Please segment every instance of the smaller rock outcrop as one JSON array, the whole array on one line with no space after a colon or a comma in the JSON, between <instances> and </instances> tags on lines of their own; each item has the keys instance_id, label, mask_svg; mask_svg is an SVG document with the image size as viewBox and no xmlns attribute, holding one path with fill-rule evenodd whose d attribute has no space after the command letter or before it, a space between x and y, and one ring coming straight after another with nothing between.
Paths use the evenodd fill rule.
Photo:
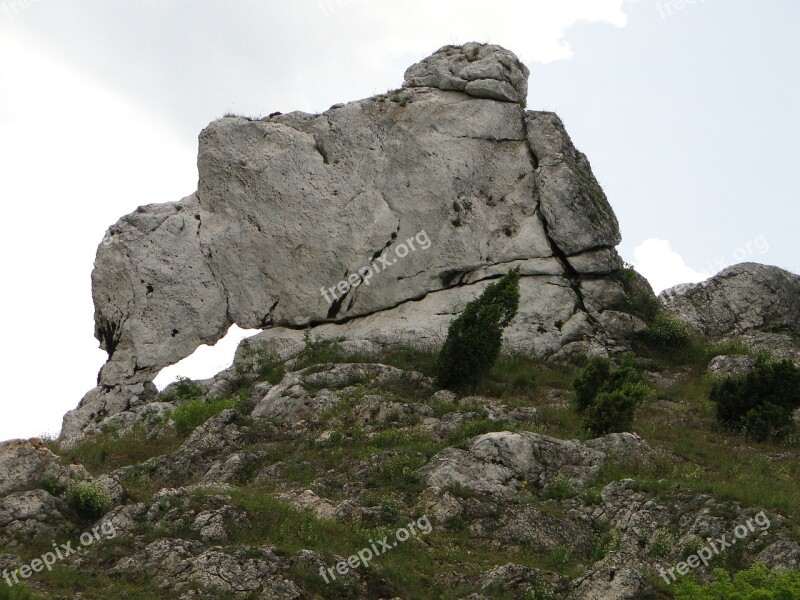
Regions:
<instances>
[{"instance_id":1,"label":"smaller rock outcrop","mask_svg":"<svg viewBox=\"0 0 800 600\"><path fill-rule=\"evenodd\" d=\"M763 333L779 334L800 337L800 276L776 267L752 263L742 263L726 269L717 275L701 283L680 285L662 292L659 298L666 310L680 318L701 333L712 336L724 336Z\"/></svg>"},{"instance_id":2,"label":"smaller rock outcrop","mask_svg":"<svg viewBox=\"0 0 800 600\"><path fill-rule=\"evenodd\" d=\"M403 88L426 87L464 92L473 97L511 102L524 103L527 99L529 70L513 53L499 46L470 43L461 46L445 46L432 55L406 70Z\"/></svg>"},{"instance_id":3,"label":"smaller rock outcrop","mask_svg":"<svg viewBox=\"0 0 800 600\"><path fill-rule=\"evenodd\" d=\"M524 484L538 488L545 488L559 478L578 490L593 484L605 460L612 454L617 460L639 462L651 456L652 452L644 441L632 434L615 434L584 444L577 441L561 440L530 432L499 432L486 434L473 440L467 450L448 448L437 455L420 471L428 485L441 488L456 487L479 493L508 494L518 491Z\"/></svg>"}]
</instances>

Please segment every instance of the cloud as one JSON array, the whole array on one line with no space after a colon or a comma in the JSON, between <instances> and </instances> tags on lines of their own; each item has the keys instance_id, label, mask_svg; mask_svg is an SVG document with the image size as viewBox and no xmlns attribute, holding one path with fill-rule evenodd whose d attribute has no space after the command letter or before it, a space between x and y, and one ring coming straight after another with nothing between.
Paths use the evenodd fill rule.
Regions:
<instances>
[{"instance_id":1,"label":"cloud","mask_svg":"<svg viewBox=\"0 0 800 600\"><path fill-rule=\"evenodd\" d=\"M708 278L708 274L697 271L686 265L682 256L672 249L669 241L661 239L654 238L646 240L634 249L634 265L637 271L646 277L657 294L675 285L683 283L694 283L702 281Z\"/></svg>"},{"instance_id":2,"label":"cloud","mask_svg":"<svg viewBox=\"0 0 800 600\"><path fill-rule=\"evenodd\" d=\"M401 2L377 2L373 0L248 0L232 3L204 0L140 4L106 0L84 0L79 7L74 3L50 0L33 5L14 19L0 19L0 28L23 28L38 36L51 54L58 55L78 69L163 114L170 121L177 124L187 137L195 138L199 128L228 111L259 115L292 110L321 111L336 103L380 93L400 86L404 69L447 43L486 41L507 46L529 65L567 59L573 55L565 35L578 22L600 23L623 28L627 22L623 0L497 0L493 3L476 0L405 0Z\"/></svg>"}]
</instances>

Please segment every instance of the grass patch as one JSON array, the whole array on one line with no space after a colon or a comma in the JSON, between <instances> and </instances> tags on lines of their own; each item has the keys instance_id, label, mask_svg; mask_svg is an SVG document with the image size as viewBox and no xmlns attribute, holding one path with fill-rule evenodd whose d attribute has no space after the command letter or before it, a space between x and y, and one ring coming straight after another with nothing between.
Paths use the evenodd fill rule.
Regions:
<instances>
[{"instance_id":1,"label":"grass patch","mask_svg":"<svg viewBox=\"0 0 800 600\"><path fill-rule=\"evenodd\" d=\"M44 571L36 575L37 581L37 587L41 587L46 592L48 597L65 598L72 598L78 596L87 600L107 600L111 598L124 598L128 600L154 600L158 598L164 598L163 592L157 588L151 579L127 578L123 579L111 577L103 574L97 570L84 565L80 569L63 564L55 567L51 572ZM20 599L27 599L25 595ZM9 598L15 599L13 595Z\"/></svg>"},{"instance_id":2,"label":"grass patch","mask_svg":"<svg viewBox=\"0 0 800 600\"><path fill-rule=\"evenodd\" d=\"M164 434L148 435L144 424L136 424L129 432L121 434L114 430L109 430L87 438L75 447L68 449L61 449L55 442L48 444L51 450L62 457L62 464L79 463L95 475L107 473L127 465L138 464L154 457L170 453L180 446L181 441L173 436Z\"/></svg>"},{"instance_id":3,"label":"grass patch","mask_svg":"<svg viewBox=\"0 0 800 600\"><path fill-rule=\"evenodd\" d=\"M170 416L174 424L174 432L179 438L184 439L188 437L195 429L210 419L223 411L237 406L237 400L231 399L216 399L207 401L202 399L193 399L182 402L171 412Z\"/></svg>"}]
</instances>

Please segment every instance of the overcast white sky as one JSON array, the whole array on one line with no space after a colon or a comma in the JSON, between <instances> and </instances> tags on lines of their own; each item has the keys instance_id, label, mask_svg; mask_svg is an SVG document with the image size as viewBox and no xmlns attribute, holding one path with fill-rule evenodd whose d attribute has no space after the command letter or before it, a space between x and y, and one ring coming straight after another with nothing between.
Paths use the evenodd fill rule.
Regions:
<instances>
[{"instance_id":1,"label":"overcast white sky","mask_svg":"<svg viewBox=\"0 0 800 600\"><path fill-rule=\"evenodd\" d=\"M255 116L290 110L322 111L334 103L366 97L400 85L405 68L445 44L477 40L501 44L515 51L532 70L528 108L558 111L579 148L586 152L620 219L624 238L621 252L661 290L676 283L699 280L743 259L773 264L798 272L798 159L800 79L797 27L800 5L792 0L661 0L403 0L225 0L0 0L0 196L2 200L2 357L3 393L0 402L0 439L58 432L62 416L90 389L105 358L93 337L90 277L95 250L107 227L140 204L178 200L196 190L196 137L203 127L228 111ZM228 365L236 340L231 337L195 364L161 373L161 385L181 374L206 377Z\"/></svg>"}]
</instances>

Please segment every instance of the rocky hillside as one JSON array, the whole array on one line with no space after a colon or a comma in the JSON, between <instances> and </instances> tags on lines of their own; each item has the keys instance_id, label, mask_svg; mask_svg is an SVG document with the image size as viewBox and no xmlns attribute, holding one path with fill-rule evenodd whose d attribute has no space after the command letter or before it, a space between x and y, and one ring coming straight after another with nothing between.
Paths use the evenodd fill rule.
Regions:
<instances>
[{"instance_id":1,"label":"rocky hillside","mask_svg":"<svg viewBox=\"0 0 800 600\"><path fill-rule=\"evenodd\" d=\"M364 598L455 599L532 598L611 599L670 598L677 588L661 575L723 536L732 541L739 526L752 528L734 547L713 555L709 565L734 572L759 562L777 570L800 568L797 522L800 494L797 445L760 444L719 429L705 395L705 362L638 359L654 392L638 414L633 431L589 439L571 405L571 382L576 368L504 356L481 387L466 395L436 389L431 374L432 355L400 350L382 357L349 355L334 344L313 342L285 365L256 345L243 346L234 367L209 381L175 383L151 402L132 431L111 428L70 448L34 441L0 445L0 548L0 567L10 572L53 550L52 541L82 549L23 581L42 598ZM338 573L337 566L360 553L371 560ZM708 581L712 569L701 567L692 574ZM91 530L99 533L88 547L80 543ZM730 347L709 345L705 357Z\"/></svg>"},{"instance_id":2,"label":"rocky hillside","mask_svg":"<svg viewBox=\"0 0 800 600\"><path fill-rule=\"evenodd\" d=\"M99 248L93 278L97 337L110 354L96 387L66 417L60 439L0 443L0 599L279 599L609 600L733 598L731 587L781 589L740 598L800 598L800 430L790 419L759 442L746 430L721 426L711 394L720 379L784 357L800 363L800 277L773 267L738 265L700 285L675 287L656 299L646 281L619 261L617 221L584 156L574 148L557 115L525 110L528 70L507 49L469 44L444 48L407 71L401 90L332 108L321 115L294 113L259 119L227 117L210 125L200 137L200 189L179 203L143 207L112 226ZM455 392L437 387L435 357L452 321L490 282L515 267L520 267L520 308L504 339L504 353L479 385ZM631 427L599 437L589 434L573 386L593 357L608 357L612 371L635 370L643 396ZM207 381L178 381L159 393L151 382L161 368L222 337L232 323L264 330L240 345L232 366Z\"/></svg>"}]
</instances>

